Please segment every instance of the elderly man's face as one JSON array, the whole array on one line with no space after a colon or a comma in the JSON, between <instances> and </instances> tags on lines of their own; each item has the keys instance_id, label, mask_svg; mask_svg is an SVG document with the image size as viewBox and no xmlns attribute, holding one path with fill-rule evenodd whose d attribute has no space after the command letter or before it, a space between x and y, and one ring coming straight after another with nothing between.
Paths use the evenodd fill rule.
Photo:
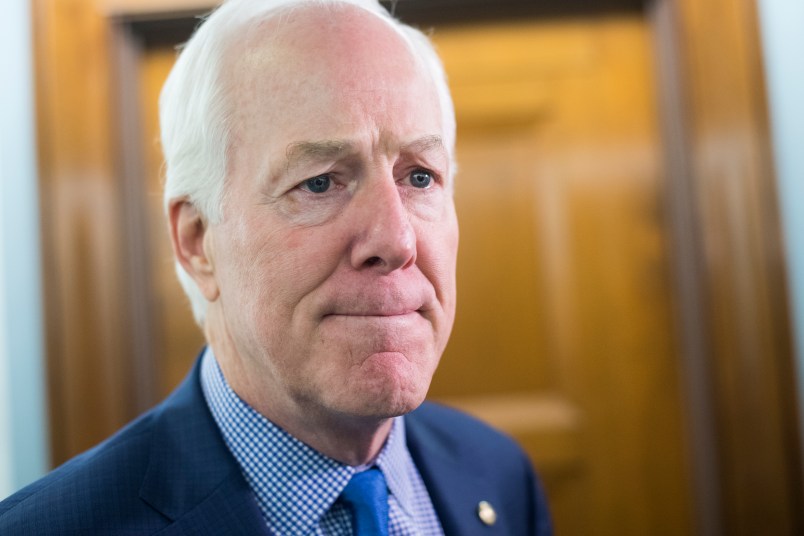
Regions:
<instances>
[{"instance_id":1,"label":"elderly man's face","mask_svg":"<svg viewBox=\"0 0 804 536\"><path fill-rule=\"evenodd\" d=\"M223 222L210 228L212 259L219 298L211 307L212 332L225 333L226 345L234 349L250 392L260 392L270 404L333 415L380 417L407 413L422 401L452 328L455 306L455 270L458 234L450 183L450 163L435 85L402 41L383 21L357 8L347 7L333 11L314 7L280 21L276 19L245 38L248 48L239 47L231 68L236 110ZM266 49L263 35L271 33L275 46Z\"/></svg>"}]
</instances>

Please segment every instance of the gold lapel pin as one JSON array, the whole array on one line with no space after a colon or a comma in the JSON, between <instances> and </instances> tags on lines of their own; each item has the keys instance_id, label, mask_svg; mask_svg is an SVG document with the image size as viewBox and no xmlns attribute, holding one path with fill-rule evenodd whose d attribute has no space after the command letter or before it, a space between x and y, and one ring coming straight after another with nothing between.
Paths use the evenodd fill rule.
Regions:
<instances>
[{"instance_id":1,"label":"gold lapel pin","mask_svg":"<svg viewBox=\"0 0 804 536\"><path fill-rule=\"evenodd\" d=\"M490 503L486 501L481 501L477 507L477 514L479 518L485 525L490 526L495 525L497 518L496 512Z\"/></svg>"}]
</instances>

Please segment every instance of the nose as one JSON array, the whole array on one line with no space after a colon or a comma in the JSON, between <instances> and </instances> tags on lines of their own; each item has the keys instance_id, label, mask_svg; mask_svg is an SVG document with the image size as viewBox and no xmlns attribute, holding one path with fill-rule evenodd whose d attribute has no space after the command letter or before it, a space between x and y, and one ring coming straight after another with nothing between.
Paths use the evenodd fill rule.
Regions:
<instances>
[{"instance_id":1,"label":"nose","mask_svg":"<svg viewBox=\"0 0 804 536\"><path fill-rule=\"evenodd\" d=\"M371 269L386 273L409 267L415 263L417 250L415 230L411 224L409 211L406 207L395 181L390 179L377 181L355 196L355 235L351 253L351 264L356 269Z\"/></svg>"}]
</instances>

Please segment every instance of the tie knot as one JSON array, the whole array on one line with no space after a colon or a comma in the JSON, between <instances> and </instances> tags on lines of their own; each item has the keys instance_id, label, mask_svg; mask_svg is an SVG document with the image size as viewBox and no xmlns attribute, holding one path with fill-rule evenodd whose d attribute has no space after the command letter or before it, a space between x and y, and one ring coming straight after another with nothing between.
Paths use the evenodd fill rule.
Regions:
<instances>
[{"instance_id":1,"label":"tie knot","mask_svg":"<svg viewBox=\"0 0 804 536\"><path fill-rule=\"evenodd\" d=\"M385 479L382 472L378 468L374 467L368 470L354 474L342 493L341 498L352 511L354 534L361 536L366 535L386 535L388 519L388 493Z\"/></svg>"}]
</instances>

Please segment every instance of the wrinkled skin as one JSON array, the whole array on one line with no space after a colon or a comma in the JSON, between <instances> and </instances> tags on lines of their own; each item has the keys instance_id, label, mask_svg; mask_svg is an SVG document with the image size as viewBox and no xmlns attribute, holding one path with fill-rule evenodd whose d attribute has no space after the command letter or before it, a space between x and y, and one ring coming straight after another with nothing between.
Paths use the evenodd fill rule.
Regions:
<instances>
[{"instance_id":1,"label":"wrinkled skin","mask_svg":"<svg viewBox=\"0 0 804 536\"><path fill-rule=\"evenodd\" d=\"M378 453L390 429L390 418L411 411L422 402L451 330L455 308L455 272L458 232L452 196L450 148L443 145L442 113L434 84L400 37L383 20L350 5L332 10L305 9L278 24L269 20L242 37L229 53L233 60L228 66L235 116L222 221L208 225L189 203L178 200L170 205L175 251L209 302L205 332L229 383L244 400L286 430L322 452L347 463L363 463Z\"/></svg>"}]
</instances>

